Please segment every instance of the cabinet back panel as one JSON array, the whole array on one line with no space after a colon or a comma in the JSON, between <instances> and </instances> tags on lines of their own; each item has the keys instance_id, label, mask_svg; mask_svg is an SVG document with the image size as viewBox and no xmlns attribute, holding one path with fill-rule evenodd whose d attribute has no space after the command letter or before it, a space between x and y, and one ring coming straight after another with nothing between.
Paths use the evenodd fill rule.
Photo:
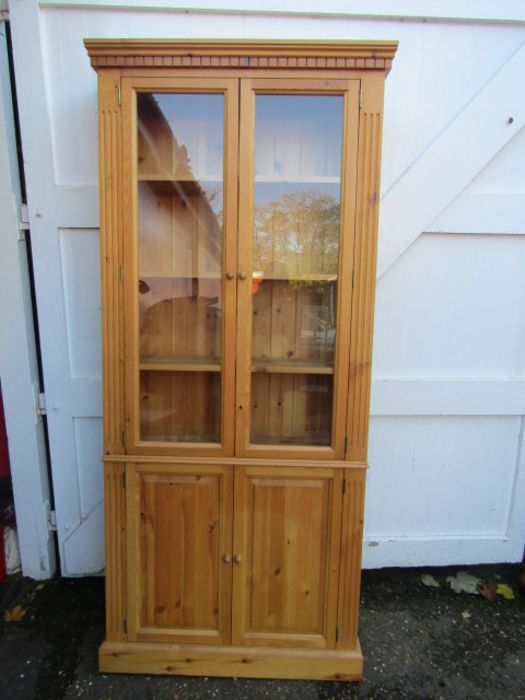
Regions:
<instances>
[{"instance_id":1,"label":"cabinet back panel","mask_svg":"<svg viewBox=\"0 0 525 700\"><path fill-rule=\"evenodd\" d=\"M138 114L137 127L138 173L149 173L163 171L168 172L172 170L174 141L172 131L151 94L138 94L137 99Z\"/></svg>"},{"instance_id":2,"label":"cabinet back panel","mask_svg":"<svg viewBox=\"0 0 525 700\"><path fill-rule=\"evenodd\" d=\"M139 307L141 329L140 334L140 349L141 357L196 357L221 358L221 332L220 281L215 280L193 281L189 279L177 280L155 280L147 280L148 289L143 296L144 302Z\"/></svg>"},{"instance_id":3,"label":"cabinet back panel","mask_svg":"<svg viewBox=\"0 0 525 700\"><path fill-rule=\"evenodd\" d=\"M253 296L252 349L252 358L310 359L316 362L324 362L333 365L336 311L336 282L314 281L263 280L258 286Z\"/></svg>"},{"instance_id":4,"label":"cabinet back panel","mask_svg":"<svg viewBox=\"0 0 525 700\"><path fill-rule=\"evenodd\" d=\"M252 374L251 391L251 442L255 444L329 445L331 438L332 394L333 379L331 375L303 374L286 374L257 372Z\"/></svg>"},{"instance_id":5,"label":"cabinet back panel","mask_svg":"<svg viewBox=\"0 0 525 700\"><path fill-rule=\"evenodd\" d=\"M201 183L151 180L139 181L138 196L139 268L139 275L163 273L170 276L195 277L213 274L220 278L222 263L222 212L223 192L222 183Z\"/></svg>"},{"instance_id":6,"label":"cabinet back panel","mask_svg":"<svg viewBox=\"0 0 525 700\"><path fill-rule=\"evenodd\" d=\"M141 371L140 376L141 434L143 440L153 441L202 442L220 442L220 410L221 376L219 372L209 372L191 371L185 372Z\"/></svg>"}]
</instances>

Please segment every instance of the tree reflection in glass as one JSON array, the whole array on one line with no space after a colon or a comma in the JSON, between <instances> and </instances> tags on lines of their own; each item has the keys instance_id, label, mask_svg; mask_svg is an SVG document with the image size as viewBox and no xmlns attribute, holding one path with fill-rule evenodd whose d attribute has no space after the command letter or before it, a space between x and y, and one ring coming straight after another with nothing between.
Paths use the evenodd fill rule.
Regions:
<instances>
[{"instance_id":1,"label":"tree reflection in glass","mask_svg":"<svg viewBox=\"0 0 525 700\"><path fill-rule=\"evenodd\" d=\"M253 237L252 328L251 441L257 443L330 445L336 329L337 278L339 265L340 211L340 186L343 97L330 95L263 95L256 96L255 164Z\"/></svg>"}]
</instances>

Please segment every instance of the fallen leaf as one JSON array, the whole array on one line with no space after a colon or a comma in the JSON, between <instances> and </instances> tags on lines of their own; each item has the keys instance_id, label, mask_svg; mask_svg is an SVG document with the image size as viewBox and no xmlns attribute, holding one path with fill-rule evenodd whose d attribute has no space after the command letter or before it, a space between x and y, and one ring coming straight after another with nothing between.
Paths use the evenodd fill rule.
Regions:
<instances>
[{"instance_id":1,"label":"fallen leaf","mask_svg":"<svg viewBox=\"0 0 525 700\"><path fill-rule=\"evenodd\" d=\"M471 618L471 614L467 611L462 611L462 614L461 612L463 619L465 619L466 620Z\"/></svg>"},{"instance_id":2,"label":"fallen leaf","mask_svg":"<svg viewBox=\"0 0 525 700\"><path fill-rule=\"evenodd\" d=\"M426 586L430 587L439 588L440 586L439 582L430 574L426 573L428 574L423 574L421 577L421 582Z\"/></svg>"},{"instance_id":3,"label":"fallen leaf","mask_svg":"<svg viewBox=\"0 0 525 700\"><path fill-rule=\"evenodd\" d=\"M10 610L5 611L4 617L6 622L17 622L22 620L26 613L26 611L21 605L17 605Z\"/></svg>"},{"instance_id":4,"label":"fallen leaf","mask_svg":"<svg viewBox=\"0 0 525 700\"><path fill-rule=\"evenodd\" d=\"M486 581L481 581L477 586L478 591L484 598L490 602L494 602L497 596L497 590L495 585L490 583Z\"/></svg>"},{"instance_id":5,"label":"fallen leaf","mask_svg":"<svg viewBox=\"0 0 525 700\"><path fill-rule=\"evenodd\" d=\"M477 577L472 575L465 571L460 571L454 576L447 577L446 580L450 585L450 586L457 594L464 592L470 594L479 595L478 584L482 581Z\"/></svg>"},{"instance_id":6,"label":"fallen leaf","mask_svg":"<svg viewBox=\"0 0 525 700\"><path fill-rule=\"evenodd\" d=\"M506 584L497 584L497 594L502 596L507 600L511 600L515 599L515 595L512 589Z\"/></svg>"}]
</instances>

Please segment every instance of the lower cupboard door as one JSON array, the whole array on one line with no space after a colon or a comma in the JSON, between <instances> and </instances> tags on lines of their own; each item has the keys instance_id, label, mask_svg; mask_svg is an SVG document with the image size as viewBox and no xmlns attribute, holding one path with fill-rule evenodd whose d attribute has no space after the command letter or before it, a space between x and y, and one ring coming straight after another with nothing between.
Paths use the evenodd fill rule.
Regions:
<instances>
[{"instance_id":1,"label":"lower cupboard door","mask_svg":"<svg viewBox=\"0 0 525 700\"><path fill-rule=\"evenodd\" d=\"M232 568L228 554L231 550L232 476L231 467L215 466L202 467L171 465L135 465L127 464L128 601L128 640L217 644L229 643L231 636L231 586Z\"/></svg>"},{"instance_id":2,"label":"lower cupboard door","mask_svg":"<svg viewBox=\"0 0 525 700\"><path fill-rule=\"evenodd\" d=\"M337 591L340 547L343 474L341 470L329 468L278 467L238 467L235 471L233 597L233 644L334 648L336 643Z\"/></svg>"}]
</instances>

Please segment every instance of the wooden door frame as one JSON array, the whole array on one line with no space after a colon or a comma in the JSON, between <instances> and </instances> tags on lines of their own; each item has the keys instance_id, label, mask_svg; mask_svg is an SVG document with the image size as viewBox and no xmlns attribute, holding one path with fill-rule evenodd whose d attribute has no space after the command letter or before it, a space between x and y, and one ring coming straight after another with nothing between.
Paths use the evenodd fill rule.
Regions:
<instances>
[{"instance_id":1,"label":"wooden door frame","mask_svg":"<svg viewBox=\"0 0 525 700\"><path fill-rule=\"evenodd\" d=\"M127 637L129 641L218 644L229 644L231 640L232 598L232 563L225 558L231 551L233 520L233 467L229 466L207 464L202 466L133 463L125 465L126 485L127 579ZM142 626L142 610L145 600L145 592L141 584L145 563L141 561L140 532L142 525L140 502L140 478L142 474L172 476L216 476L221 478L221 513L220 517L221 539L220 559L217 563L219 574L219 633L209 630L189 630L181 631L174 628L167 628ZM208 572L201 572L205 577Z\"/></svg>"},{"instance_id":2,"label":"wooden door frame","mask_svg":"<svg viewBox=\"0 0 525 700\"><path fill-rule=\"evenodd\" d=\"M358 78L260 78L241 78L240 99L239 198L239 268L245 276L238 284L237 376L235 418L235 456L251 458L263 457L281 459L308 459L331 460L344 458L347 411L347 390L349 371L350 320L353 282L352 275L354 263L354 244L356 232L356 208L359 124L359 94L361 82ZM337 331L333 381L333 393L332 434L330 447L273 445L256 445L249 442L250 424L252 303L250 294L252 273L252 232L254 205L253 198L255 97L257 93L270 94L338 94L344 96L343 128L341 175L340 246L337 299Z\"/></svg>"},{"instance_id":3,"label":"wooden door frame","mask_svg":"<svg viewBox=\"0 0 525 700\"><path fill-rule=\"evenodd\" d=\"M341 514L343 502L343 484L344 474L342 469L333 468L328 465L319 467L275 466L239 466L235 467L234 486L234 513L233 546L234 557L240 555L240 561L233 566L233 599L237 602L232 608L232 643L240 645L270 645L292 647L335 648L338 606L339 574L339 561L341 542ZM250 571L245 568L250 566L252 551L249 518L253 511L249 504L249 477L271 479L288 479L293 480L324 479L331 482L330 500L327 526L328 540L324 629L324 635L299 633L273 633L248 631L248 602L254 587Z\"/></svg>"},{"instance_id":4,"label":"wooden door frame","mask_svg":"<svg viewBox=\"0 0 525 700\"><path fill-rule=\"evenodd\" d=\"M232 456L234 449L234 409L236 301L236 288L234 280L227 279L226 273L236 270L237 213L238 113L238 79L229 77L184 77L173 75L164 77L124 77L121 81L122 96L123 212L124 222L123 229L131 239L124 241L123 247L125 340L124 345L126 425L126 451L136 454L211 457ZM223 284L221 415L221 443L171 443L140 440L139 395L137 267L138 255L137 201L137 165L135 155L137 151L136 116L136 92L146 92L224 94L224 172Z\"/></svg>"}]
</instances>

